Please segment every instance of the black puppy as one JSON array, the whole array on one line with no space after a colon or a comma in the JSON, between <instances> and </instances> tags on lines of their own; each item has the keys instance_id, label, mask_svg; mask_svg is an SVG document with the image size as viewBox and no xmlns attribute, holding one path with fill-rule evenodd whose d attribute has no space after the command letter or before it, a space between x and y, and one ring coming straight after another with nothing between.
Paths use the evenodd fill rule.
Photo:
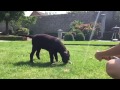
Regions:
<instances>
[{"instance_id":1,"label":"black puppy","mask_svg":"<svg viewBox=\"0 0 120 90\"><path fill-rule=\"evenodd\" d=\"M49 53L50 57L50 62L53 63L54 63L54 56L57 62L58 60L57 52L58 54L59 52L62 58L63 63L68 63L70 56L69 52L64 45L61 41L59 41L61 40L56 37L45 34L38 34L33 36L29 35L26 35L26 37L28 37L32 38L32 51L30 55L30 62L34 63L33 62L33 58L35 51L36 53L36 55L38 59L40 59L39 54L40 54L40 50L42 49L46 49Z\"/></svg>"}]
</instances>

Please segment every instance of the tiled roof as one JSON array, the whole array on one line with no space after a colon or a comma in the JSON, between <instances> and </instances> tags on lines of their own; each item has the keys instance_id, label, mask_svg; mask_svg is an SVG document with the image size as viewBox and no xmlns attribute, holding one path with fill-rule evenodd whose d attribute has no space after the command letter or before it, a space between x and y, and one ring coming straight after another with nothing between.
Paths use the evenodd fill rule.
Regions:
<instances>
[{"instance_id":1,"label":"tiled roof","mask_svg":"<svg viewBox=\"0 0 120 90\"><path fill-rule=\"evenodd\" d=\"M37 11L33 11L30 16L46 16L47 14Z\"/></svg>"}]
</instances>

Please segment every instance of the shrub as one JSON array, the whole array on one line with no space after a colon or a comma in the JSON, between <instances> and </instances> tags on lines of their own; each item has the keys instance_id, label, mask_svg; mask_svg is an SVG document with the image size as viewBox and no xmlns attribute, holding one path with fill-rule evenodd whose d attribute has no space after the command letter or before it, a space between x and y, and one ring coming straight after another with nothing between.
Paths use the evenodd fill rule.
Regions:
<instances>
[{"instance_id":1,"label":"shrub","mask_svg":"<svg viewBox=\"0 0 120 90\"><path fill-rule=\"evenodd\" d=\"M72 29L74 30L69 32L72 33L74 37L76 37L74 36L78 33L81 33L81 30L77 29Z\"/></svg>"},{"instance_id":2,"label":"shrub","mask_svg":"<svg viewBox=\"0 0 120 90\"><path fill-rule=\"evenodd\" d=\"M84 41L85 39L85 37L83 33L77 33L75 36L75 40L78 41Z\"/></svg>"},{"instance_id":3,"label":"shrub","mask_svg":"<svg viewBox=\"0 0 120 90\"><path fill-rule=\"evenodd\" d=\"M75 30L73 29L79 29L79 26L84 23L78 20L74 20L74 21L70 23L70 30L73 31Z\"/></svg>"},{"instance_id":4,"label":"shrub","mask_svg":"<svg viewBox=\"0 0 120 90\"><path fill-rule=\"evenodd\" d=\"M0 35L0 40L9 40L13 41L18 40L27 40L27 38L26 37L18 36L8 35L10 36Z\"/></svg>"},{"instance_id":5,"label":"shrub","mask_svg":"<svg viewBox=\"0 0 120 90\"><path fill-rule=\"evenodd\" d=\"M29 29L27 28L21 28L17 30L16 34L19 35L28 35L29 33Z\"/></svg>"},{"instance_id":6,"label":"shrub","mask_svg":"<svg viewBox=\"0 0 120 90\"><path fill-rule=\"evenodd\" d=\"M112 40L113 32L109 32L111 31L107 32L104 32L103 37L102 39L105 40ZM117 36L116 38L118 38ZM114 39L114 38L113 37L113 39Z\"/></svg>"},{"instance_id":7,"label":"shrub","mask_svg":"<svg viewBox=\"0 0 120 90\"><path fill-rule=\"evenodd\" d=\"M80 33L82 33L82 31L78 29L74 29L73 32L77 34Z\"/></svg>"},{"instance_id":8,"label":"shrub","mask_svg":"<svg viewBox=\"0 0 120 90\"><path fill-rule=\"evenodd\" d=\"M66 33L64 36L64 40L67 41L74 41L74 37L72 33Z\"/></svg>"},{"instance_id":9,"label":"shrub","mask_svg":"<svg viewBox=\"0 0 120 90\"><path fill-rule=\"evenodd\" d=\"M90 23L88 23L88 24L86 23L85 25L83 22L77 21L75 20L75 21L71 22L71 24L70 24L70 31L76 32L75 34L79 33L80 31L82 31L85 37L85 40L89 40L90 38L91 33L93 31L93 27L94 27L94 22L90 22ZM100 31L100 27L101 26L100 23L96 23L96 26L95 26L95 31L98 31L94 33L93 38L92 39L99 39L99 34L98 33ZM77 32L76 31L77 31Z\"/></svg>"},{"instance_id":10,"label":"shrub","mask_svg":"<svg viewBox=\"0 0 120 90\"><path fill-rule=\"evenodd\" d=\"M65 34L69 32L62 32L62 39L64 39L64 36L67 35Z\"/></svg>"},{"instance_id":11,"label":"shrub","mask_svg":"<svg viewBox=\"0 0 120 90\"><path fill-rule=\"evenodd\" d=\"M58 33L44 33L52 36L58 37Z\"/></svg>"},{"instance_id":12,"label":"shrub","mask_svg":"<svg viewBox=\"0 0 120 90\"><path fill-rule=\"evenodd\" d=\"M13 32L15 31L10 29L9 32L10 35L14 35L15 32Z\"/></svg>"},{"instance_id":13,"label":"shrub","mask_svg":"<svg viewBox=\"0 0 120 90\"><path fill-rule=\"evenodd\" d=\"M34 31L33 30L29 30L29 33L30 35L34 35Z\"/></svg>"},{"instance_id":14,"label":"shrub","mask_svg":"<svg viewBox=\"0 0 120 90\"><path fill-rule=\"evenodd\" d=\"M92 32L92 30L83 30L83 33L85 37L85 40L89 40L90 38L90 36Z\"/></svg>"}]
</instances>

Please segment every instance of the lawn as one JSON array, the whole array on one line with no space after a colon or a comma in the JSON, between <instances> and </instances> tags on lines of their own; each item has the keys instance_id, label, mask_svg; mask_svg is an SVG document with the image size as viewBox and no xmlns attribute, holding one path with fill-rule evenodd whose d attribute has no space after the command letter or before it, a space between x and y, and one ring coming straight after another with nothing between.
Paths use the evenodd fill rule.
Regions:
<instances>
[{"instance_id":1,"label":"lawn","mask_svg":"<svg viewBox=\"0 0 120 90\"><path fill-rule=\"evenodd\" d=\"M83 45L81 44L92 45L115 45L119 43L119 42L108 41L106 40L107 41L103 40L99 40L85 41L63 41L63 40L61 41L65 44L74 44L72 45L76 44L74 45L78 44L76 45L80 44Z\"/></svg>"},{"instance_id":2,"label":"lawn","mask_svg":"<svg viewBox=\"0 0 120 90\"><path fill-rule=\"evenodd\" d=\"M29 53L30 55L32 44L31 46L31 41L13 41L9 42L0 42L0 79L111 79L111 77L109 77L105 71L105 69L106 61L104 60L100 62L94 58L94 53L95 55L96 50L103 50L109 48L108 46L92 46L74 45L65 45L66 47L70 52L71 57L70 57L72 64L70 64L64 65L61 60L61 58L59 54L58 55L59 62L58 62L54 65L50 65L49 60L49 55L47 51L42 49L41 52L41 58L39 61L34 54L34 64L30 64L29 61ZM74 41L72 42L63 41L64 44L76 44L74 43L81 44L85 44L90 42L87 41L77 42ZM90 43L95 44L102 44L102 42L100 41L92 41ZM116 44L119 42L105 42L103 44Z\"/></svg>"}]
</instances>

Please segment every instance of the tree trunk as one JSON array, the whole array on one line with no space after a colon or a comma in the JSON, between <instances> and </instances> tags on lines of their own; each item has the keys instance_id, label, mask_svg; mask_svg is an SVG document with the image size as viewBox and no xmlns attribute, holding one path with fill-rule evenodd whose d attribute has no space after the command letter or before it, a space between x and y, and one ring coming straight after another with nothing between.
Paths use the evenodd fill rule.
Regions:
<instances>
[{"instance_id":1,"label":"tree trunk","mask_svg":"<svg viewBox=\"0 0 120 90\"><path fill-rule=\"evenodd\" d=\"M9 35L8 24L9 23L6 19L6 29L5 34L8 35Z\"/></svg>"}]
</instances>

